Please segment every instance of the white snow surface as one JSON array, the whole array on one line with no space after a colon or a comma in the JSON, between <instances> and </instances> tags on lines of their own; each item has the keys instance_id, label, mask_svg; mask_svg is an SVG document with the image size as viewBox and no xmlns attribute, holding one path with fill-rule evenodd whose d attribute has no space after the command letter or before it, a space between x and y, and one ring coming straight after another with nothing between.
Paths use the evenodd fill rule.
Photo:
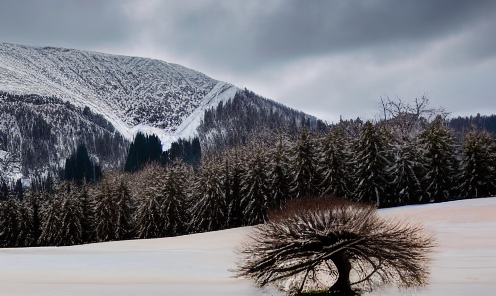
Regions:
<instances>
[{"instance_id":1,"label":"white snow surface","mask_svg":"<svg viewBox=\"0 0 496 296\"><path fill-rule=\"evenodd\" d=\"M193 136L206 108L225 100L232 98L238 89L231 84L217 81L199 72L174 64L152 59L114 55L70 49L47 47L33 47L4 43L0 43L0 91L23 95L32 94L49 97L53 96L81 107L88 106L94 113L101 114L127 139L132 140L138 131L148 134L155 134L161 139L165 149L175 140L180 137L188 138ZM175 131L181 125L181 132Z\"/></svg>"},{"instance_id":2,"label":"white snow surface","mask_svg":"<svg viewBox=\"0 0 496 296\"><path fill-rule=\"evenodd\" d=\"M6 296L25 295L118 295L122 296L149 295L285 295L273 288L263 289L256 288L251 280L234 278L229 269L235 268L236 255L235 250L251 231L249 227L170 238L112 242L66 247L51 247L8 249L0 249L0 295ZM399 290L395 288L384 289L367 295L408 295L431 296L494 295L496 288L496 197L457 201L430 205L410 206L380 210L380 215L387 217L396 217L423 224L427 231L435 235L437 245L432 255L431 282L428 287L417 290Z\"/></svg>"}]
</instances>

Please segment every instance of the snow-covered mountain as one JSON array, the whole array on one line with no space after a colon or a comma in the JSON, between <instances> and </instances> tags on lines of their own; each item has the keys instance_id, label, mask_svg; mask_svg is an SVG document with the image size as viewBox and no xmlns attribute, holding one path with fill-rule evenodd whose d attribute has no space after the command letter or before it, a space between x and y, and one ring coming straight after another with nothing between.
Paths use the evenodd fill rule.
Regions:
<instances>
[{"instance_id":1,"label":"snow-covered mountain","mask_svg":"<svg viewBox=\"0 0 496 296\"><path fill-rule=\"evenodd\" d=\"M251 112L267 113L263 118L269 118L273 121L283 121L298 125L316 120L315 118L236 87L228 83L215 80L201 73L176 64L145 58L122 56L70 49L47 47L34 47L0 43L0 177L11 179L56 172L80 143L85 143L91 156L105 168L115 168L121 166L134 135L139 132L158 135L165 150L179 138L187 138L198 134L199 127L207 111L217 107L222 102L237 101L235 106L231 104L230 111L226 114L221 107L216 113L218 118L210 121L210 127L229 123L228 127L215 126L216 130L211 132L203 128L203 134L214 135L223 140L226 134L239 134L240 129L235 126L245 126L243 110L249 108ZM241 117L234 124L225 117ZM250 123L248 132L257 132Z\"/></svg>"},{"instance_id":2,"label":"snow-covered mountain","mask_svg":"<svg viewBox=\"0 0 496 296\"><path fill-rule=\"evenodd\" d=\"M48 47L33 47L0 43L0 90L12 94L35 94L40 96L55 97L79 107L87 106L94 112L102 115L125 137L130 140L138 130L151 130L155 133L164 136L173 134L179 125L201 105L207 104L204 99L213 101L227 91L229 95L223 99L234 96L236 88L229 84L212 79L201 73L178 65L152 59L122 56L68 49Z\"/></svg>"}]
</instances>

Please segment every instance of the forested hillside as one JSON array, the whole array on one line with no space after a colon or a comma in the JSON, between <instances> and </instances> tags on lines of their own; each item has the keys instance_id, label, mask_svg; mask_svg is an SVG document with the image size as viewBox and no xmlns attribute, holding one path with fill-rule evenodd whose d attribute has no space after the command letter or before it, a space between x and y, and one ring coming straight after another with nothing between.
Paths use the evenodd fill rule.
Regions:
<instances>
[{"instance_id":1,"label":"forested hillside","mask_svg":"<svg viewBox=\"0 0 496 296\"><path fill-rule=\"evenodd\" d=\"M75 152L78 145L83 144L87 147L90 156L104 168L117 168L123 164L129 144L125 138L115 130L113 126L101 115L93 113L89 107L80 108L52 97L43 97L35 95L13 95L6 93L0 93L0 151L4 156L0 158L1 177L12 180L24 177L45 176L49 174L58 175L58 171L64 166L65 159Z\"/></svg>"},{"instance_id":2,"label":"forested hillside","mask_svg":"<svg viewBox=\"0 0 496 296\"><path fill-rule=\"evenodd\" d=\"M496 142L494 136L484 130L473 128L464 135L462 142L458 142L455 133L449 126L449 121L440 114L431 116L398 113L376 122L357 120L344 121L328 127L326 131L310 130L305 125L297 129L297 135L276 132L260 138L254 137L246 142L212 152L202 158L200 167L194 167L179 160L163 165L151 163L133 174L105 173L102 180L94 185L85 184L81 187L68 183L55 181L53 186L41 186L44 190L28 190L22 194L8 189L1 191L3 201L0 208L0 243L5 246L62 245L133 238L151 238L209 231L256 224L266 221L270 210L281 208L287 201L303 197L332 195L386 207L492 196L496 195Z\"/></svg>"}]
</instances>

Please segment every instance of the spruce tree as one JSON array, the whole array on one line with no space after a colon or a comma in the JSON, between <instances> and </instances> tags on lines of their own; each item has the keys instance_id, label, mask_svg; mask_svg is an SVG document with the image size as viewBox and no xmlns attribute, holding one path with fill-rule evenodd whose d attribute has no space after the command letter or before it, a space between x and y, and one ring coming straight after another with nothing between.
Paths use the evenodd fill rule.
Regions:
<instances>
[{"instance_id":1,"label":"spruce tree","mask_svg":"<svg viewBox=\"0 0 496 296\"><path fill-rule=\"evenodd\" d=\"M83 243L83 232L81 224L83 217L82 205L76 193L73 189L74 185L70 183L62 183L54 192L51 200L47 201L42 208L42 231L39 240L40 245L59 246L65 246L79 244Z\"/></svg>"},{"instance_id":2,"label":"spruce tree","mask_svg":"<svg viewBox=\"0 0 496 296\"><path fill-rule=\"evenodd\" d=\"M269 186L269 190L268 205L269 209L279 209L290 199L289 186L290 181L289 178L289 163L288 150L289 144L281 137L277 146L273 148L270 154L268 167L267 178Z\"/></svg>"},{"instance_id":3,"label":"spruce tree","mask_svg":"<svg viewBox=\"0 0 496 296\"><path fill-rule=\"evenodd\" d=\"M324 141L322 149L320 152L320 162L319 173L322 179L320 186L322 189L322 194L327 195L344 198L351 198L350 186L351 184L351 179L348 162L348 155L345 144L344 131L342 126L337 126L329 129L326 136L323 140Z\"/></svg>"},{"instance_id":4,"label":"spruce tree","mask_svg":"<svg viewBox=\"0 0 496 296\"><path fill-rule=\"evenodd\" d=\"M87 184L84 182L77 194L78 198L81 203L82 208L83 218L81 222L82 232L82 237L83 243L87 243L95 241L95 214L94 199L90 197Z\"/></svg>"},{"instance_id":5,"label":"spruce tree","mask_svg":"<svg viewBox=\"0 0 496 296\"><path fill-rule=\"evenodd\" d=\"M140 238L151 238L180 235L186 233L186 223L187 219L185 207L185 177L182 170L181 165L165 169L157 165L150 165L141 174L147 182L137 200L137 206L135 219L136 231L136 235Z\"/></svg>"},{"instance_id":6,"label":"spruce tree","mask_svg":"<svg viewBox=\"0 0 496 296\"><path fill-rule=\"evenodd\" d=\"M116 221L117 226L116 235L116 239L120 240L133 238L133 214L134 208L129 189L127 183L121 178L117 186L114 186L114 190L113 194L114 200L114 204L117 210L118 215Z\"/></svg>"},{"instance_id":7,"label":"spruce tree","mask_svg":"<svg viewBox=\"0 0 496 296\"><path fill-rule=\"evenodd\" d=\"M355 169L354 176L355 179L354 184L355 189L354 194L356 201L369 202L375 203L377 207L382 206L387 194L387 187L388 185L386 169L389 162L387 158L386 147L386 139L382 133L368 120L360 133L360 137L354 148L354 165Z\"/></svg>"},{"instance_id":8,"label":"spruce tree","mask_svg":"<svg viewBox=\"0 0 496 296\"><path fill-rule=\"evenodd\" d=\"M33 241L32 236L32 209L26 201L21 201L15 196L10 196L9 200L3 201L0 205L0 245L4 247L30 247Z\"/></svg>"},{"instance_id":9,"label":"spruce tree","mask_svg":"<svg viewBox=\"0 0 496 296\"><path fill-rule=\"evenodd\" d=\"M422 191L421 178L425 171L420 160L421 156L415 138L406 137L399 140L392 145L393 160L390 167L388 169L388 173L391 177L392 181L391 186L392 195L390 195L391 200L388 203L392 206L396 206L419 203L422 199Z\"/></svg>"},{"instance_id":10,"label":"spruce tree","mask_svg":"<svg viewBox=\"0 0 496 296\"><path fill-rule=\"evenodd\" d=\"M455 177L457 173L458 164L455 156L454 135L452 131L446 126L444 121L441 116L437 116L435 120L420 133L420 141L423 152L422 159L426 172L422 180L423 184L423 189L427 198L426 202L440 202L449 200L456 193L453 189L455 186Z\"/></svg>"},{"instance_id":11,"label":"spruce tree","mask_svg":"<svg viewBox=\"0 0 496 296\"><path fill-rule=\"evenodd\" d=\"M290 174L291 179L290 186L290 193L293 198L297 198L307 196L315 196L320 194L320 190L319 186L320 182L318 174L318 160L315 147L315 144L311 138L310 134L306 128L302 128L299 133L296 143L291 151L292 155L291 160Z\"/></svg>"},{"instance_id":12,"label":"spruce tree","mask_svg":"<svg viewBox=\"0 0 496 296\"><path fill-rule=\"evenodd\" d=\"M225 228L227 221L227 207L225 197L225 189L222 172L222 164L219 165L219 161L214 159L203 159L201 169L194 179L191 186L189 197L191 204L190 208L191 220L192 222L190 227L193 232L202 232L219 230Z\"/></svg>"},{"instance_id":13,"label":"spruce tree","mask_svg":"<svg viewBox=\"0 0 496 296\"><path fill-rule=\"evenodd\" d=\"M117 239L117 220L118 214L113 199L113 194L111 186L111 182L108 177L103 179L94 193L95 207L94 205L95 236L96 240L101 242L104 241L111 241Z\"/></svg>"},{"instance_id":14,"label":"spruce tree","mask_svg":"<svg viewBox=\"0 0 496 296\"><path fill-rule=\"evenodd\" d=\"M243 171L242 164L243 166L243 161L238 157L238 153L235 152L226 156L223 181L224 191L226 203L226 228L230 228L239 227L245 225L245 221L241 199L241 182Z\"/></svg>"},{"instance_id":15,"label":"spruce tree","mask_svg":"<svg viewBox=\"0 0 496 296\"><path fill-rule=\"evenodd\" d=\"M243 207L245 220L248 225L253 225L262 223L266 220L269 200L268 199L270 194L268 180L266 172L267 172L267 166L260 147L253 147L252 149L250 160L245 164L245 168L242 176L241 177L241 194L242 198L241 202Z\"/></svg>"},{"instance_id":16,"label":"spruce tree","mask_svg":"<svg viewBox=\"0 0 496 296\"><path fill-rule=\"evenodd\" d=\"M460 183L460 192L462 198L473 198L493 196L496 192L496 155L493 154L494 144L494 140L488 132L478 130L474 127L470 132L466 134L463 147L463 158L461 166Z\"/></svg>"}]
</instances>

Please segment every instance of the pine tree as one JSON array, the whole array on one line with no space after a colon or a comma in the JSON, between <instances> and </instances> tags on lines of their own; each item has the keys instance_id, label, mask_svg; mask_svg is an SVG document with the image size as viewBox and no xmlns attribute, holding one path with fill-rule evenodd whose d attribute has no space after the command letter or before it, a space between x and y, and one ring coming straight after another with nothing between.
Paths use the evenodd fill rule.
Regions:
<instances>
[{"instance_id":1,"label":"pine tree","mask_svg":"<svg viewBox=\"0 0 496 296\"><path fill-rule=\"evenodd\" d=\"M320 191L319 187L320 181L317 173L318 169L318 160L313 142L307 129L302 127L295 145L292 150L291 166L290 169L291 174L290 193L293 198L297 198L307 196L314 196L319 195Z\"/></svg>"},{"instance_id":2,"label":"pine tree","mask_svg":"<svg viewBox=\"0 0 496 296\"><path fill-rule=\"evenodd\" d=\"M186 233L186 227L187 219L185 207L185 186L186 182L181 165L177 165L174 167L168 167L166 170L157 165L150 165L143 172L147 182L137 200L137 207L135 219L136 231L137 236L141 238L150 238L181 235Z\"/></svg>"},{"instance_id":3,"label":"pine tree","mask_svg":"<svg viewBox=\"0 0 496 296\"><path fill-rule=\"evenodd\" d=\"M239 227L245 225L243 209L241 202L241 180L243 172L242 166L243 162L238 157L236 151L232 155L228 154L226 157L224 172L223 182L226 205L226 228L230 228Z\"/></svg>"},{"instance_id":4,"label":"pine tree","mask_svg":"<svg viewBox=\"0 0 496 296\"><path fill-rule=\"evenodd\" d=\"M210 159L203 159L201 169L194 179L189 196L191 204L190 208L191 220L192 222L190 227L193 232L202 232L219 230L225 228L227 221L227 207L225 197L225 191L224 182L222 179L222 170L218 163L218 160Z\"/></svg>"},{"instance_id":5,"label":"pine tree","mask_svg":"<svg viewBox=\"0 0 496 296\"><path fill-rule=\"evenodd\" d=\"M20 201L16 196L10 196L9 200L3 201L0 205L0 246L7 247L26 247L31 246L33 240L32 237L32 210L26 201Z\"/></svg>"},{"instance_id":6,"label":"pine tree","mask_svg":"<svg viewBox=\"0 0 496 296\"><path fill-rule=\"evenodd\" d=\"M119 210L115 203L114 196L114 192L111 183L115 180L110 180L110 176L106 176L101 182L94 193L94 200L95 204L94 209L95 233L95 237L97 241L110 241L118 239L118 231L119 225L118 226Z\"/></svg>"},{"instance_id":7,"label":"pine tree","mask_svg":"<svg viewBox=\"0 0 496 296\"><path fill-rule=\"evenodd\" d=\"M392 145L393 159L391 165L388 169L388 173L392 179L391 185L393 194L389 196L392 198L388 203L393 206L396 206L419 203L422 199L422 194L421 177L425 171L420 160L421 156L416 144L415 138L406 137L406 138L401 139Z\"/></svg>"},{"instance_id":8,"label":"pine tree","mask_svg":"<svg viewBox=\"0 0 496 296\"><path fill-rule=\"evenodd\" d=\"M342 126L336 126L336 127L329 129L324 141L322 151L320 151L320 162L319 173L322 179L320 186L324 195L330 195L343 198L351 198L350 186L351 184L348 162L348 157L344 141L344 131Z\"/></svg>"},{"instance_id":9,"label":"pine tree","mask_svg":"<svg viewBox=\"0 0 496 296\"><path fill-rule=\"evenodd\" d=\"M64 246L79 244L83 243L83 231L81 225L83 218L83 214L82 205L75 191L73 191L74 186L69 183L62 183L54 192L51 200L45 203L42 208L42 230L39 242L41 245Z\"/></svg>"},{"instance_id":10,"label":"pine tree","mask_svg":"<svg viewBox=\"0 0 496 296\"><path fill-rule=\"evenodd\" d=\"M287 148L290 145L281 137L278 145L274 148L270 154L270 161L268 167L267 178L269 185L269 190L268 205L269 209L279 209L290 199L289 186L290 181L289 178L289 162Z\"/></svg>"},{"instance_id":11,"label":"pine tree","mask_svg":"<svg viewBox=\"0 0 496 296\"><path fill-rule=\"evenodd\" d=\"M253 147L252 149L250 160L245 164L245 168L241 177L241 194L242 198L241 201L244 212L243 214L248 225L253 225L263 223L267 217L269 190L266 173L267 171L267 166L260 147Z\"/></svg>"},{"instance_id":12,"label":"pine tree","mask_svg":"<svg viewBox=\"0 0 496 296\"><path fill-rule=\"evenodd\" d=\"M354 175L355 179L354 185L355 189L354 196L357 201L376 203L377 207L381 206L386 197L387 193L386 189L388 184L386 170L389 162L386 155L386 140L383 134L368 120L364 126L357 143L354 148L354 163L355 171Z\"/></svg>"},{"instance_id":13,"label":"pine tree","mask_svg":"<svg viewBox=\"0 0 496 296\"><path fill-rule=\"evenodd\" d=\"M463 158L461 166L460 186L461 198L473 198L493 196L496 192L496 156L491 152L494 148L494 140L488 132L478 130L474 127L470 132L466 134L463 149Z\"/></svg>"},{"instance_id":14,"label":"pine tree","mask_svg":"<svg viewBox=\"0 0 496 296\"><path fill-rule=\"evenodd\" d=\"M423 151L422 160L426 169L426 173L422 181L425 194L429 202L440 202L450 200L450 195L455 194L453 189L455 185L455 177L457 173L457 161L455 157L454 136L452 131L446 126L444 121L440 115L424 130L419 134L420 141Z\"/></svg>"}]
</instances>

